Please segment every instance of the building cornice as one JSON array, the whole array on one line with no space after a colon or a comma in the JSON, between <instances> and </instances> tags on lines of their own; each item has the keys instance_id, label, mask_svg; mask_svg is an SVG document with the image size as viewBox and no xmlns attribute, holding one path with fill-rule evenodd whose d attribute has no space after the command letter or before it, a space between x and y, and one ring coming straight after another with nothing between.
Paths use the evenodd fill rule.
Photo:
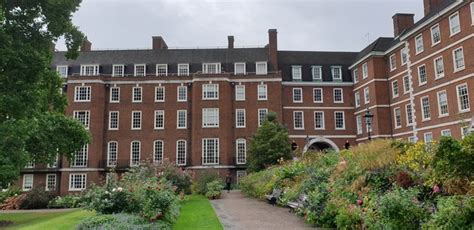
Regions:
<instances>
[{"instance_id":1,"label":"building cornice","mask_svg":"<svg viewBox=\"0 0 474 230\"><path fill-rule=\"evenodd\" d=\"M352 86L355 85L351 82L287 82L283 81L282 84L284 86Z\"/></svg>"},{"instance_id":2,"label":"building cornice","mask_svg":"<svg viewBox=\"0 0 474 230\"><path fill-rule=\"evenodd\" d=\"M349 65L349 69L351 69L351 70L356 66L360 64L367 59L373 56L384 56L385 54L384 52L378 51L373 51L369 53L365 56L356 61L355 63L350 66Z\"/></svg>"}]
</instances>

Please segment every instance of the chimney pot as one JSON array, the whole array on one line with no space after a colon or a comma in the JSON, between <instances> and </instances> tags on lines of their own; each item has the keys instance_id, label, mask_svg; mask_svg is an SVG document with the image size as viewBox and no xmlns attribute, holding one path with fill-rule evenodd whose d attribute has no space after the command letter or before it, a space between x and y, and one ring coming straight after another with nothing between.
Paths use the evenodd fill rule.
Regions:
<instances>
[{"instance_id":1,"label":"chimney pot","mask_svg":"<svg viewBox=\"0 0 474 230\"><path fill-rule=\"evenodd\" d=\"M228 49L233 49L234 47L234 36L228 36Z\"/></svg>"},{"instance_id":2,"label":"chimney pot","mask_svg":"<svg viewBox=\"0 0 474 230\"><path fill-rule=\"evenodd\" d=\"M82 42L81 46L80 47L80 51L91 51L92 44L87 38L86 36Z\"/></svg>"},{"instance_id":3,"label":"chimney pot","mask_svg":"<svg viewBox=\"0 0 474 230\"><path fill-rule=\"evenodd\" d=\"M393 19L394 35L396 37L400 35L403 31L413 26L414 24L414 14L405 14L397 13L391 18Z\"/></svg>"},{"instance_id":4,"label":"chimney pot","mask_svg":"<svg viewBox=\"0 0 474 230\"><path fill-rule=\"evenodd\" d=\"M159 50L168 49L168 47L166 43L162 37L160 36L153 36L152 39L152 49L155 50Z\"/></svg>"}]
</instances>

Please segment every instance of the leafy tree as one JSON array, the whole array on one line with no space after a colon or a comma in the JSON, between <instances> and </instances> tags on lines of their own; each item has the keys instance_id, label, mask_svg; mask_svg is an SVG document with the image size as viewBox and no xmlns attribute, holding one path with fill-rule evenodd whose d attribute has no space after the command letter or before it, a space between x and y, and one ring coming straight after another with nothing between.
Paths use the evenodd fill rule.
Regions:
<instances>
[{"instance_id":1,"label":"leafy tree","mask_svg":"<svg viewBox=\"0 0 474 230\"><path fill-rule=\"evenodd\" d=\"M72 13L76 11L80 4L81 0L24 0L20 1L0 0L0 147L0 187L4 187L16 179L22 169L28 161L34 161L38 163L50 163L59 153L71 157L73 152L78 150L89 141L89 135L80 123L63 115L68 101L61 92L62 80L56 72L51 69L52 51L53 45L60 37L64 37L68 50L66 58L76 58L78 54L78 48L84 38L82 33L71 22Z\"/></svg>"},{"instance_id":2,"label":"leafy tree","mask_svg":"<svg viewBox=\"0 0 474 230\"><path fill-rule=\"evenodd\" d=\"M267 115L267 119L264 121L251 140L249 147L248 166L250 171L259 171L265 169L267 166L276 164L282 158L285 160L291 159L291 147L287 129L277 121L275 112L271 112Z\"/></svg>"}]
</instances>

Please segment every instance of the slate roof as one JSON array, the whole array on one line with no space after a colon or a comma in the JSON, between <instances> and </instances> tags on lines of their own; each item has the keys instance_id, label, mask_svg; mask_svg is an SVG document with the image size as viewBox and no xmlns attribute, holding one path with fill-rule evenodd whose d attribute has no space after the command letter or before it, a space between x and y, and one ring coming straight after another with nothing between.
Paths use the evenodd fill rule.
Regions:
<instances>
[{"instance_id":1,"label":"slate roof","mask_svg":"<svg viewBox=\"0 0 474 230\"><path fill-rule=\"evenodd\" d=\"M344 82L352 82L351 72L347 69L353 62L358 52L328 52L306 51L278 51L278 64L279 68L282 72L283 81L292 81L292 72L291 65L302 65L302 81L312 81L312 77L311 66L322 66L323 81L333 81L332 79L331 66L342 66L342 77Z\"/></svg>"}]
</instances>

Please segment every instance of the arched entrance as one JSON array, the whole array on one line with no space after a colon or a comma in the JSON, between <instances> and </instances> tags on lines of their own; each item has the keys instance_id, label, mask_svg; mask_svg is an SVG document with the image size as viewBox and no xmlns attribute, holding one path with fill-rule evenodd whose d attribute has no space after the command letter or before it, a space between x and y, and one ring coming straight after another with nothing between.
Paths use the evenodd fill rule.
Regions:
<instances>
[{"instance_id":1,"label":"arched entrance","mask_svg":"<svg viewBox=\"0 0 474 230\"><path fill-rule=\"evenodd\" d=\"M305 146L303 150L303 154L310 150L313 151L322 151L328 149L332 149L336 151L339 151L339 149L335 143L329 139L322 137L318 137L314 138L311 138Z\"/></svg>"}]
</instances>

